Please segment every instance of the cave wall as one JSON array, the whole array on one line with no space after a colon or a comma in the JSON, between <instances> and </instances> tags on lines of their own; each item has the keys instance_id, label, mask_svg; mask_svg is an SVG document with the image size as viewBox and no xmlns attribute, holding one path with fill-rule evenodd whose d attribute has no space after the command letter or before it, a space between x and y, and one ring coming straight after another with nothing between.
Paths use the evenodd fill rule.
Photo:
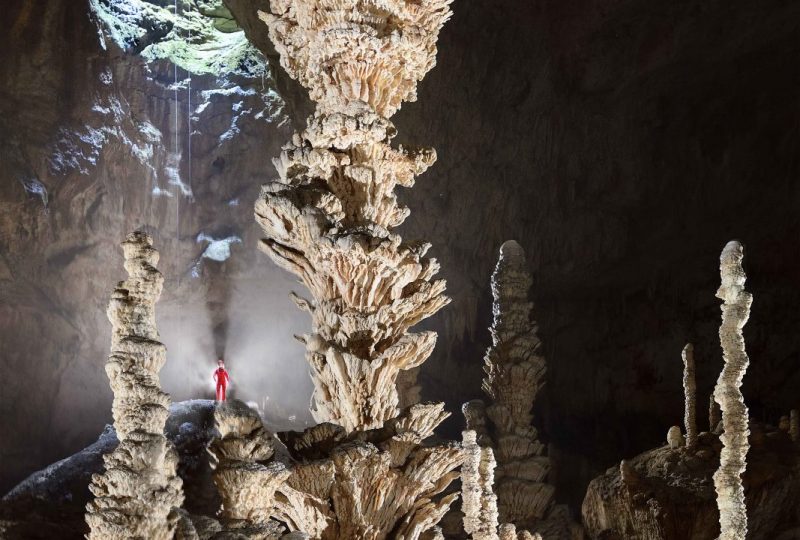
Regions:
<instances>
[{"instance_id":1,"label":"cave wall","mask_svg":"<svg viewBox=\"0 0 800 540\"><path fill-rule=\"evenodd\" d=\"M557 498L578 507L588 480L615 462L663 442L667 428L683 418L680 351L687 340L695 341L701 430L705 402L722 363L716 336L720 305L716 299L718 254L728 239L739 238L745 246L745 266L755 301L745 333L751 361L744 390L752 414L771 421L797 403L800 293L798 160L800 105L797 97L800 6L789 2L645 1L474 0L454 3L454 16L441 33L437 66L419 86L419 103L406 104L396 117L400 142L435 145L440 159L402 198L412 211L401 234L431 241L454 303L425 325L440 332L439 346L420 374L426 398L446 401L450 410L479 395L482 355L489 342L490 298L488 280L501 242L514 237L525 248L534 278L535 315L549 363L548 382L537 416L555 459ZM132 154L129 144L105 143L87 172L53 173L47 160L59 130L104 121L89 118L97 94L126 96L131 116L171 135L171 67L100 47L97 30L82 1L12 1L0 68L0 135L3 139L0 191L0 336L3 378L14 376L0 399L2 430L15 435L2 441L1 491L34 468L78 448L100 431L111 397L101 368L108 344L103 312L107 292L120 276L118 241L146 215L163 257L167 284L159 309L171 320L228 294L231 281L269 288L266 327L289 342L293 325L305 329L302 317L283 327L281 315L292 311L280 293L294 284L256 253L251 207L261 181L274 173L269 162L291 131L291 122L266 122L247 115L234 139L218 141L232 121L234 96L217 96L192 145L194 203L182 212L182 240L175 239L175 205L141 187L146 180L161 182L169 148L154 149L155 175ZM212 229L217 238L236 233L244 240L225 264L204 263L201 278L186 277L202 250L194 236ZM298 126L310 109L301 92L278 71L275 82L286 103L284 114ZM269 48L251 17L262 0L227 1L256 44ZM48 188L47 212L39 195L24 190L20 179L33 175ZM279 357L302 374L302 350L298 345ZM462 421L455 414L444 431L455 439ZM217 87L218 80L193 81L198 91ZM107 69L114 75L110 91L100 79ZM94 396L86 401L69 399L74 390Z\"/></svg>"},{"instance_id":2,"label":"cave wall","mask_svg":"<svg viewBox=\"0 0 800 540\"><path fill-rule=\"evenodd\" d=\"M31 472L92 442L111 417L111 391L103 368L109 349L111 329L104 312L115 283L125 277L120 240L138 226L151 233L162 256L160 268L166 278L164 294L156 309L161 336L168 349L168 363L161 375L164 388L176 399L213 396L211 375L219 349L229 344L238 357L260 368L237 377L237 361L230 359L234 393L263 405L269 395L278 411L304 425L310 387L301 348L290 338L307 324L286 296L294 281L258 255L255 246L259 236L252 218L252 203L272 167L269 161L290 133L289 108L271 93L270 81L263 78L195 76L188 87L186 71L178 70L179 86L176 103L174 66L164 61L147 63L134 53L125 53L101 32L87 2L23 0L5 3L10 28L0 36L3 60L0 65L0 352L0 433L0 491L4 492ZM229 259L216 262L209 238L218 241L234 238ZM229 310L238 310L236 327L224 328ZM267 372L274 365L282 365L280 377ZM182 188L193 193L176 201ZM263 343L252 343L256 332ZM297 390L300 398L286 397Z\"/></svg>"}]
</instances>

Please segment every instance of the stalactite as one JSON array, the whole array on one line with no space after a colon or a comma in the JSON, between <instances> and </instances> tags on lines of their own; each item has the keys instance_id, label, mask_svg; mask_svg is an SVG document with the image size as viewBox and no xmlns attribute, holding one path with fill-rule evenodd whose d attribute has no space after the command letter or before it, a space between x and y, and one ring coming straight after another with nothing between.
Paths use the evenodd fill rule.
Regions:
<instances>
[{"instance_id":1,"label":"stalactite","mask_svg":"<svg viewBox=\"0 0 800 540\"><path fill-rule=\"evenodd\" d=\"M120 283L114 291L107 312L112 328L111 353L106 364L106 369L114 395L112 413L119 444L113 452L104 456L105 473L93 475L90 489L95 498L87 504L86 520L90 528L88 538L100 540L130 538L173 539L179 515L172 510L182 506L183 499L181 479L175 474L179 455L163 434L171 400L160 388L158 373L166 361L166 349L159 339L155 318L155 304L162 292L163 276L155 267L160 256L152 246L152 240L147 234L138 231L128 235L122 245L128 279Z\"/></svg>"},{"instance_id":2,"label":"stalactite","mask_svg":"<svg viewBox=\"0 0 800 540\"><path fill-rule=\"evenodd\" d=\"M690 449L696 447L697 437L696 410L696 388L695 369L694 348L692 344L688 342L682 352L682 356L684 367L683 382L685 398L685 408L684 421L686 433L686 447Z\"/></svg>"},{"instance_id":3,"label":"stalactite","mask_svg":"<svg viewBox=\"0 0 800 540\"><path fill-rule=\"evenodd\" d=\"M753 296L744 290L746 276L742 267L743 248L737 241L731 241L725 247L720 258L721 285L716 296L722 300L722 322L719 333L724 359L724 366L714 391L714 398L720 405L724 430L721 436L723 447L721 451L719 470L713 475L720 515L721 540L739 540L747 536L747 518L743 486L741 477L746 467L746 455L749 448L748 410L740 389L749 361L746 353L742 330L748 319Z\"/></svg>"},{"instance_id":4,"label":"stalactite","mask_svg":"<svg viewBox=\"0 0 800 540\"><path fill-rule=\"evenodd\" d=\"M351 431L378 427L398 413L399 398L396 383L399 373L419 366L431 354L437 337L433 332L408 333L409 328L447 305L444 281L433 279L439 268L435 259L425 257L429 244L405 242L391 230L401 224L410 212L397 201L395 186L412 187L415 178L436 160L432 149L392 148L389 143L397 131L388 119L405 100L414 100L417 82L434 66L438 32L450 15L449 0L429 0L423 3L393 0L376 3L368 0L271 0L271 13L259 12L287 72L307 88L318 107L303 133L296 133L275 162L280 178L264 186L255 208L256 218L267 237L260 246L278 265L298 276L312 294L313 301L297 300L312 316L312 334L304 337L315 388L313 414L318 421L336 423Z\"/></svg>"},{"instance_id":5,"label":"stalactite","mask_svg":"<svg viewBox=\"0 0 800 540\"><path fill-rule=\"evenodd\" d=\"M551 467L548 459L544 454L544 449L532 424L532 407L536 396L543 384L546 366L544 357L539 353L540 343L536 331L536 325L531 320L532 303L527 298L532 279L526 267L524 252L517 242L509 241L501 247L500 256L492 278L493 307L494 319L491 331L493 343L485 355L485 376L483 388L493 401L485 410L491 424L489 430L498 464L495 491L497 495L501 521L534 530L553 508L553 487L545 481Z\"/></svg>"},{"instance_id":6,"label":"stalactite","mask_svg":"<svg viewBox=\"0 0 800 540\"><path fill-rule=\"evenodd\" d=\"M482 447L478 445L476 431L467 430L462 433L462 443L465 455L465 459L461 470L463 523L465 532L470 535L472 540L498 540L498 519L497 498L493 491L495 462L491 447Z\"/></svg>"}]
</instances>

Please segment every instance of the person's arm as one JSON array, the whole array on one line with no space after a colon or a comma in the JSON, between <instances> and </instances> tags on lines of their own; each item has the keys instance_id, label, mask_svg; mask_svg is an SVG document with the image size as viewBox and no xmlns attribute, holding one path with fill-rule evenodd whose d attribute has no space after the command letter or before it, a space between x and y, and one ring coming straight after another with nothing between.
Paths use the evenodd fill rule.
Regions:
<instances>
[{"instance_id":1,"label":"person's arm","mask_svg":"<svg viewBox=\"0 0 800 540\"><path fill-rule=\"evenodd\" d=\"M213 374L213 378L214 382L217 382L218 377L218 373L216 369Z\"/></svg>"}]
</instances>

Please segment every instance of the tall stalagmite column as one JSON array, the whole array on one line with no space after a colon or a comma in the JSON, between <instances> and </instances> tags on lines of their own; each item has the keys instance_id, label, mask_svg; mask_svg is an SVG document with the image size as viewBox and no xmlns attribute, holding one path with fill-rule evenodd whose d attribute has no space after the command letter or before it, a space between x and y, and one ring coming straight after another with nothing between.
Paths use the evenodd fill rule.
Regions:
<instances>
[{"instance_id":1,"label":"tall stalagmite column","mask_svg":"<svg viewBox=\"0 0 800 540\"><path fill-rule=\"evenodd\" d=\"M545 516L552 506L554 487L545 481L551 466L544 453L544 445L539 442L537 431L533 426L532 408L537 394L544 383L546 363L539 350L541 344L537 336L535 323L531 321L532 304L527 297L533 279L527 269L524 251L516 241L508 241L501 247L499 260L492 278L493 307L494 319L491 329L493 344L486 353L484 389L493 401L486 409L491 423L491 433L497 461L496 486L501 522L507 522L535 530L534 524Z\"/></svg>"},{"instance_id":2,"label":"tall stalagmite column","mask_svg":"<svg viewBox=\"0 0 800 540\"><path fill-rule=\"evenodd\" d=\"M742 330L748 319L753 296L744 290L746 276L742 267L743 249L740 243L731 240L725 247L720 258L721 285L716 296L722 300L722 322L719 333L724 359L724 366L714 391L714 398L720 405L724 430L721 436L723 447L721 451L719 468L714 475L714 479L720 516L721 540L739 540L745 538L747 533L747 519L743 485L741 476L746 469L746 457L749 447L748 411L741 390L742 380L749 363Z\"/></svg>"},{"instance_id":3,"label":"tall stalagmite column","mask_svg":"<svg viewBox=\"0 0 800 540\"><path fill-rule=\"evenodd\" d=\"M684 421L686 433L686 444L687 448L692 448L696 445L697 437L696 410L696 386L695 371L694 348L692 344L688 342L682 352L682 356L684 367L683 383L685 396L685 410Z\"/></svg>"},{"instance_id":4,"label":"tall stalagmite column","mask_svg":"<svg viewBox=\"0 0 800 540\"><path fill-rule=\"evenodd\" d=\"M280 266L297 275L311 293L312 302L296 297L298 305L312 314L312 334L303 337L315 387L314 418L338 424L350 431L377 427L398 414L397 378L400 371L420 366L431 353L437 337L433 332L408 333L409 328L448 304L444 281L432 279L439 269L435 260L425 257L429 244L404 242L393 230L410 214L396 199L395 186L407 187L436 160L434 150L389 146L396 129L388 119L404 102L416 99L416 84L435 64L437 33L450 15L449 0L270 0L270 13L260 12L287 72L307 88L318 106L305 131L296 133L275 162L280 178L264 186L255 208L256 218L267 236L260 247Z\"/></svg>"},{"instance_id":5,"label":"tall stalagmite column","mask_svg":"<svg viewBox=\"0 0 800 540\"><path fill-rule=\"evenodd\" d=\"M129 279L120 283L114 291L106 313L112 324L112 346L106 369L114 395L112 411L119 444L113 452L104 456L106 473L93 475L90 489L95 498L87 504L86 520L90 528L89 539L103 540L129 538L172 539L178 517L171 510L181 506L183 499L181 479L175 474L179 455L163 434L171 399L160 388L158 373L166 361L166 349L160 342L155 320L155 304L162 291L163 277L155 267L160 257L147 234L138 231L130 234L122 244Z\"/></svg>"}]
</instances>

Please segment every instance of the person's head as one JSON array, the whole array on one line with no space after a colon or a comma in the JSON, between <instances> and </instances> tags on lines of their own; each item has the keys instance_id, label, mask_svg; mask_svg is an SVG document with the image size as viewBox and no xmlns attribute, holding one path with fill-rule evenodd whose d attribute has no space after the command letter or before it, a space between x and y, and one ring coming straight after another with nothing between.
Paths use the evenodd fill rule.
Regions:
<instances>
[{"instance_id":1,"label":"person's head","mask_svg":"<svg viewBox=\"0 0 800 540\"><path fill-rule=\"evenodd\" d=\"M224 360L220 358L217 362L219 367L224 367Z\"/></svg>"}]
</instances>

